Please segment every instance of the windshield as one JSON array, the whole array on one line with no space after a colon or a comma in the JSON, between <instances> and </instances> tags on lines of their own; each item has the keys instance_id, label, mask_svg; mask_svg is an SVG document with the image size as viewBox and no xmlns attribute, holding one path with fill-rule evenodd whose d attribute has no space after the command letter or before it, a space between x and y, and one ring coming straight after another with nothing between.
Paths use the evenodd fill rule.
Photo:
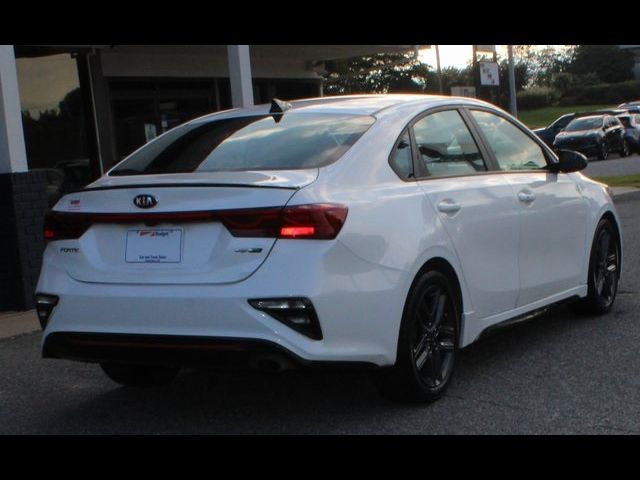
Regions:
<instances>
[{"instance_id":1,"label":"windshield","mask_svg":"<svg viewBox=\"0 0 640 480\"><path fill-rule=\"evenodd\" d=\"M550 128L554 128L561 129L565 128L570 122L573 118L574 116L573 114L569 114L559 118L559 119L550 126Z\"/></svg>"},{"instance_id":2,"label":"windshield","mask_svg":"<svg viewBox=\"0 0 640 480\"><path fill-rule=\"evenodd\" d=\"M575 119L566 127L565 131L573 131L590 130L595 129L602 128L603 124L603 117L587 117L585 118Z\"/></svg>"},{"instance_id":3,"label":"windshield","mask_svg":"<svg viewBox=\"0 0 640 480\"><path fill-rule=\"evenodd\" d=\"M175 128L132 154L111 171L110 175L128 175L231 171L297 169L317 168L335 162L362 136L375 120L372 116L319 113L289 112L282 115L270 115L239 117L189 124Z\"/></svg>"}]
</instances>

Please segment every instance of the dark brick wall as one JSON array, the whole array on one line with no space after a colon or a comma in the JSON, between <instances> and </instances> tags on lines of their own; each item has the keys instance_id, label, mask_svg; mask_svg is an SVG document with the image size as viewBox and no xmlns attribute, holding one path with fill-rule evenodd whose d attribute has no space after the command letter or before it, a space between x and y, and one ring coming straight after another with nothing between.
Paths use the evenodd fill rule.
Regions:
<instances>
[{"instance_id":1,"label":"dark brick wall","mask_svg":"<svg viewBox=\"0 0 640 480\"><path fill-rule=\"evenodd\" d=\"M44 214L47 209L46 180L44 172L33 171L0 175L0 310L26 310L34 307L33 296L39 275L44 247L44 242L42 234Z\"/></svg>"}]
</instances>

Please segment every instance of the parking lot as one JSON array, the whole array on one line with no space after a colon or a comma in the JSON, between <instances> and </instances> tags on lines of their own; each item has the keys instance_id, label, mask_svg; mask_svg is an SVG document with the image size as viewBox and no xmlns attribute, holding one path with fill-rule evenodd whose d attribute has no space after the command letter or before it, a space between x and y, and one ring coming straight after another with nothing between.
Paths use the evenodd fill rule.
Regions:
<instances>
[{"instance_id":1,"label":"parking lot","mask_svg":"<svg viewBox=\"0 0 640 480\"><path fill-rule=\"evenodd\" d=\"M149 390L125 389L105 378L98 366L40 358L38 333L0 340L0 434L245 434L344 434L508 434L640 434L640 323L637 318L640 265L640 193L619 197L616 201L623 223L626 254L619 296L612 312L604 317L578 317L561 308L535 320L498 331L462 351L456 378L445 397L433 405L404 405L387 402L380 397L366 374L346 373L215 374L187 370L170 386Z\"/></svg>"}]
</instances>

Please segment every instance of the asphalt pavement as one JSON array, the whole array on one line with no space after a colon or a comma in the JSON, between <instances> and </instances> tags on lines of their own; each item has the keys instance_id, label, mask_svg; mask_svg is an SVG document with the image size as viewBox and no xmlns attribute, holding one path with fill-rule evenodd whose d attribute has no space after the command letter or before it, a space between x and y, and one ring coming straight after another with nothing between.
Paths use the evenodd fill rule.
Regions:
<instances>
[{"instance_id":1,"label":"asphalt pavement","mask_svg":"<svg viewBox=\"0 0 640 480\"><path fill-rule=\"evenodd\" d=\"M588 167L582 172L589 177L602 176L612 176L623 175L640 174L640 155L636 154L622 158L617 154L611 154L607 160L602 161L595 158L591 158L590 157Z\"/></svg>"},{"instance_id":2,"label":"asphalt pavement","mask_svg":"<svg viewBox=\"0 0 640 480\"><path fill-rule=\"evenodd\" d=\"M107 379L96 365L40 358L40 333L33 333L0 340L0 434L388 434L639 434L640 428L640 323L637 313L640 303L640 215L640 192L616 198L624 229L625 257L619 296L611 313L601 317L579 317L562 308L531 321L502 329L461 351L458 371L446 396L432 405L410 405L387 402L378 395L367 374L290 372L282 374L245 373L228 375L194 371L183 372L173 384L161 388L142 390L121 387Z\"/></svg>"}]
</instances>

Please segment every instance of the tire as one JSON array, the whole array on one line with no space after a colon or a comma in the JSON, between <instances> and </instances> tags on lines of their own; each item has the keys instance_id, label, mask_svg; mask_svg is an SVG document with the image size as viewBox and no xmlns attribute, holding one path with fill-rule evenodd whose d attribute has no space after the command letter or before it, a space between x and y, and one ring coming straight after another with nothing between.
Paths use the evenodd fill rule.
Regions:
<instances>
[{"instance_id":1,"label":"tire","mask_svg":"<svg viewBox=\"0 0 640 480\"><path fill-rule=\"evenodd\" d=\"M591 315L601 315L610 311L615 300L618 288L620 269L620 253L615 229L610 220L603 219L599 222L592 244L589 263L588 284L588 292L587 297L577 301L570 306L573 311L577 313Z\"/></svg>"},{"instance_id":2,"label":"tire","mask_svg":"<svg viewBox=\"0 0 640 480\"><path fill-rule=\"evenodd\" d=\"M608 149L605 142L602 142L599 147L598 158L601 160L606 160L608 157Z\"/></svg>"},{"instance_id":3,"label":"tire","mask_svg":"<svg viewBox=\"0 0 640 480\"><path fill-rule=\"evenodd\" d=\"M624 139L623 142L623 146L621 151L619 152L621 157L626 157L630 155L630 150L629 145L626 139Z\"/></svg>"},{"instance_id":4,"label":"tire","mask_svg":"<svg viewBox=\"0 0 640 480\"><path fill-rule=\"evenodd\" d=\"M164 385L170 383L178 374L179 368L156 366L110 363L101 363L100 366L106 375L115 382L125 386L140 387L150 387Z\"/></svg>"},{"instance_id":5,"label":"tire","mask_svg":"<svg viewBox=\"0 0 640 480\"><path fill-rule=\"evenodd\" d=\"M384 397L394 400L418 402L431 402L441 397L448 387L453 376L458 352L460 324L460 300L448 277L436 270L425 273L414 283L406 303L400 328L396 361L395 365L376 372L375 382L380 392Z\"/></svg>"}]
</instances>

